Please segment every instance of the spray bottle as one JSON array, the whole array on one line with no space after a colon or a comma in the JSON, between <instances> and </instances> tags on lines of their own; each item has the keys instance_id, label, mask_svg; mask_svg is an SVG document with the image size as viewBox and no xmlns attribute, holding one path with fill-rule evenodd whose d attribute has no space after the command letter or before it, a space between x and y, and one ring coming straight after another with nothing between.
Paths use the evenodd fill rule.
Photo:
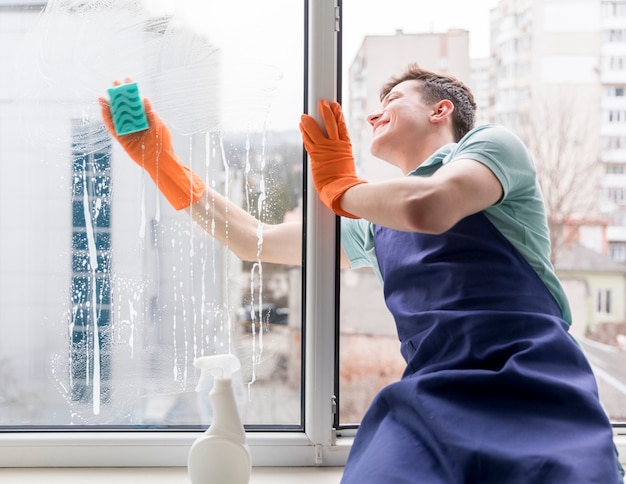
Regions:
<instances>
[{"instance_id":1,"label":"spray bottle","mask_svg":"<svg viewBox=\"0 0 626 484\"><path fill-rule=\"evenodd\" d=\"M240 369L240 363L236 356L228 354L196 358L193 365L202 370L196 391L202 391L209 379L214 378L214 383L210 395L213 412L213 420L207 431L194 442L188 455L188 471L192 484L248 484L251 472L251 462L244 429L238 411L232 387L232 374Z\"/></svg>"}]
</instances>

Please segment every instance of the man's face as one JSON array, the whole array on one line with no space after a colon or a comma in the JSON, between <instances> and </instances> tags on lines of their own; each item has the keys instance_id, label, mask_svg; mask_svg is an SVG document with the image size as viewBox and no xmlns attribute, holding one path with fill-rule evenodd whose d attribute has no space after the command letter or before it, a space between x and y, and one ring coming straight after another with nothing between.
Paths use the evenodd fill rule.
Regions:
<instances>
[{"instance_id":1,"label":"man's face","mask_svg":"<svg viewBox=\"0 0 626 484\"><path fill-rule=\"evenodd\" d=\"M414 80L409 80L396 85L384 98L379 110L369 115L367 119L373 129L373 135L370 150L373 155L394 164L394 159L399 155L407 156L414 152L414 147L419 145L423 139L430 131L429 117L433 112L433 106L424 104L419 88L421 82Z\"/></svg>"}]
</instances>

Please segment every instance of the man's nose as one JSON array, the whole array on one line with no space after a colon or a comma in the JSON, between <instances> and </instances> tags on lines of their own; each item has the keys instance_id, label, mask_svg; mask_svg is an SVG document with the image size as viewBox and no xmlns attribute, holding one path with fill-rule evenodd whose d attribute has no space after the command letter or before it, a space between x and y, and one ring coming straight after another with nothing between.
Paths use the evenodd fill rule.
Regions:
<instances>
[{"instance_id":1,"label":"man's nose","mask_svg":"<svg viewBox=\"0 0 626 484\"><path fill-rule=\"evenodd\" d=\"M381 114L380 112L375 112L368 115L367 118L368 123L373 126L378 119L380 118Z\"/></svg>"}]
</instances>

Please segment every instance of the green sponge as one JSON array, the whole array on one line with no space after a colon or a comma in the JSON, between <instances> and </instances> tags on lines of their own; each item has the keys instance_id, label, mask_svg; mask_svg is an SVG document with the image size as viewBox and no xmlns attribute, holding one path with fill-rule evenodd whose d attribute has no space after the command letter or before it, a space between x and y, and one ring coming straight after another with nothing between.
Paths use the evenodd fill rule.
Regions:
<instances>
[{"instance_id":1,"label":"green sponge","mask_svg":"<svg viewBox=\"0 0 626 484\"><path fill-rule=\"evenodd\" d=\"M144 130L149 127L143 103L136 83L127 83L107 89L110 99L112 117L117 135L124 135Z\"/></svg>"}]
</instances>

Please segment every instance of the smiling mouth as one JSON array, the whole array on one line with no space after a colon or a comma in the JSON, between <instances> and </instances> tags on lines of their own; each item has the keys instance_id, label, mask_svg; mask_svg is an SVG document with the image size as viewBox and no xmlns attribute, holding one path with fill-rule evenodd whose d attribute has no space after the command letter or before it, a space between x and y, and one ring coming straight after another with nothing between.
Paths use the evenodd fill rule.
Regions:
<instances>
[{"instance_id":1,"label":"smiling mouth","mask_svg":"<svg viewBox=\"0 0 626 484\"><path fill-rule=\"evenodd\" d=\"M383 128L388 125L388 121L384 121L384 122L377 123L373 128L373 135L377 135L376 134L381 128Z\"/></svg>"}]
</instances>

